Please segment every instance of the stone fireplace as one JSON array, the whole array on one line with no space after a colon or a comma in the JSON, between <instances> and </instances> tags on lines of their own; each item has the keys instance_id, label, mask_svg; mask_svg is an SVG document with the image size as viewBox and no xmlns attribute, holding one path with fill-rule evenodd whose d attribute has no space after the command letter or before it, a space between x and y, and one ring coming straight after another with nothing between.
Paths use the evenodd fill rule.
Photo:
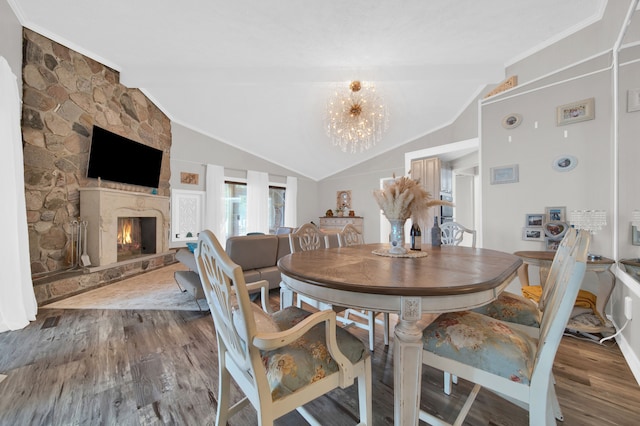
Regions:
<instances>
[{"instance_id":1,"label":"stone fireplace","mask_svg":"<svg viewBox=\"0 0 640 426\"><path fill-rule=\"evenodd\" d=\"M170 221L169 197L141 193L99 188L80 188L80 211L81 219L88 222L87 230L87 250L92 266L104 266L149 254L163 253L168 251L168 233Z\"/></svg>"}]
</instances>

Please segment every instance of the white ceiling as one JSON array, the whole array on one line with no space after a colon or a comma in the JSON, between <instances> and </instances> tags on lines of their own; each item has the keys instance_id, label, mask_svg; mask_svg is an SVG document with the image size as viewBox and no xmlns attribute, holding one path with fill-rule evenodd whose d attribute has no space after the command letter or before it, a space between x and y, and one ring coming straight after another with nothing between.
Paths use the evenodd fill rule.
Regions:
<instances>
[{"instance_id":1,"label":"white ceiling","mask_svg":"<svg viewBox=\"0 0 640 426\"><path fill-rule=\"evenodd\" d=\"M134 0L86 1L68 0L8 0L23 25L118 70L124 85L141 88L172 120L318 181L451 123L485 85L504 81L504 66L600 18L607 0L430 0L377 1L365 0L324 0L315 2L296 0ZM333 146L323 130L322 119L332 85L356 79L374 82L390 111L390 128L380 143L367 152L352 154Z\"/></svg>"}]
</instances>

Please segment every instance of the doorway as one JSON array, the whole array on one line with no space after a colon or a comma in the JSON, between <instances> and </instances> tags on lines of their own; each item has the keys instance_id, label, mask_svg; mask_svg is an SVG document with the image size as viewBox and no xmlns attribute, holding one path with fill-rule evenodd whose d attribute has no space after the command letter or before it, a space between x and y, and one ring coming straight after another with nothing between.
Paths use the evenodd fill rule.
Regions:
<instances>
[{"instance_id":1,"label":"doorway","mask_svg":"<svg viewBox=\"0 0 640 426\"><path fill-rule=\"evenodd\" d=\"M436 157L450 165L452 172L452 193L455 205L454 210L454 220L469 228L477 230L477 246L481 247L482 241L480 207L480 194L479 159L479 138L471 139L405 153L405 170L411 170L411 162L418 159L432 157ZM385 237L381 229L381 238Z\"/></svg>"}]
</instances>

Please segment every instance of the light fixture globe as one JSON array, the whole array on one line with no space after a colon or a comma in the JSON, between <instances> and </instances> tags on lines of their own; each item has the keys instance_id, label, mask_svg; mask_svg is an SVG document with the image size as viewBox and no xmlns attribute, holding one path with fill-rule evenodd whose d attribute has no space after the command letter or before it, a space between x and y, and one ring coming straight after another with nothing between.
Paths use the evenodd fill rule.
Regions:
<instances>
[{"instance_id":1,"label":"light fixture globe","mask_svg":"<svg viewBox=\"0 0 640 426\"><path fill-rule=\"evenodd\" d=\"M388 128L389 115L383 100L377 95L374 84L355 80L347 84L343 84L337 87L334 94L328 100L325 122L326 131L333 144L340 147L343 152L349 151L353 153L365 151L378 142Z\"/></svg>"}]
</instances>

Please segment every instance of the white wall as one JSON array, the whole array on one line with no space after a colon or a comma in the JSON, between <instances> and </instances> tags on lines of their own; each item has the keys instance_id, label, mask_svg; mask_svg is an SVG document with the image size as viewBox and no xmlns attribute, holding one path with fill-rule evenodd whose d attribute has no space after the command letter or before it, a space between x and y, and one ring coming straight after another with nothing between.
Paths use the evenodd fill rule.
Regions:
<instances>
[{"instance_id":1,"label":"white wall","mask_svg":"<svg viewBox=\"0 0 640 426\"><path fill-rule=\"evenodd\" d=\"M320 205L317 198L318 186L316 182L289 170L246 152L187 128L179 124L172 123L171 174L170 184L172 189L181 189L201 191L205 191L205 164L220 165L224 167L226 176L245 178L247 169L269 173L270 181L276 183L285 183L287 176L298 177L298 195L297 200L298 212L297 219L299 225L313 220L317 223L317 212ZM198 185L180 184L180 172L195 173L199 175ZM185 244L174 243L171 248Z\"/></svg>"},{"instance_id":2,"label":"white wall","mask_svg":"<svg viewBox=\"0 0 640 426\"><path fill-rule=\"evenodd\" d=\"M22 72L22 27L17 18L14 14L7 1L1 0L0 3L0 55L6 59L15 75L20 77ZM19 77L18 82L21 96L22 81Z\"/></svg>"}]
</instances>

